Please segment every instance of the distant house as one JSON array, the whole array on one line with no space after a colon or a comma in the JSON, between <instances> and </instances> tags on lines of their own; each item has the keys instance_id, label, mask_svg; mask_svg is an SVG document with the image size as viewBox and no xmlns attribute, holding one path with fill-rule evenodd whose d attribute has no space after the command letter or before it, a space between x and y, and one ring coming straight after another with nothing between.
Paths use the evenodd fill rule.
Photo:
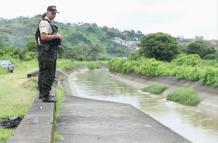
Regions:
<instances>
[{"instance_id":1,"label":"distant house","mask_svg":"<svg viewBox=\"0 0 218 143\"><path fill-rule=\"evenodd\" d=\"M198 40L203 40L205 38L202 36L195 36L195 39Z\"/></svg>"},{"instance_id":2,"label":"distant house","mask_svg":"<svg viewBox=\"0 0 218 143\"><path fill-rule=\"evenodd\" d=\"M127 41L122 39L118 37L114 37L114 39L112 41L127 48L131 50L138 50L138 49L137 45L141 42L139 41Z\"/></svg>"},{"instance_id":3,"label":"distant house","mask_svg":"<svg viewBox=\"0 0 218 143\"><path fill-rule=\"evenodd\" d=\"M208 42L209 42L213 45L214 45L217 50L218 50L218 40L208 40Z\"/></svg>"}]
</instances>

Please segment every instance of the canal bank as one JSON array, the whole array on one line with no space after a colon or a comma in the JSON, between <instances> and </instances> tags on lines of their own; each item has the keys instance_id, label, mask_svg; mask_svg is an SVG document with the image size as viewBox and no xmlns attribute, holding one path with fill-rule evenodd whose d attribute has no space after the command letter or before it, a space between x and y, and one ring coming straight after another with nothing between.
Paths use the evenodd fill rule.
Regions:
<instances>
[{"instance_id":1,"label":"canal bank","mask_svg":"<svg viewBox=\"0 0 218 143\"><path fill-rule=\"evenodd\" d=\"M193 88L201 98L201 101L196 108L196 110L200 110L198 111L208 116L210 116L217 120L218 120L218 88L214 88L209 86L205 86L198 82L194 82L183 80L177 80L176 78L172 77L161 77L149 78L147 77L134 74L127 74L115 73L111 73L111 76L117 80L118 80L128 85L138 89L139 90L145 87L146 86L153 84L157 84L160 83L165 85L169 88L163 92L162 95L162 96L166 97L170 92L175 91L175 89L183 87L186 88Z\"/></svg>"},{"instance_id":2,"label":"canal bank","mask_svg":"<svg viewBox=\"0 0 218 143\"><path fill-rule=\"evenodd\" d=\"M119 103L108 101L97 100L84 98L80 97L80 93L78 93L76 88L71 81L76 80L74 76L75 74L79 74L88 71L84 68L82 69L78 69L73 72L66 81L64 85L64 100L62 106L60 117L56 131L62 136L62 140L58 141L61 143L80 143L84 142L93 143L99 142L110 143L150 143L188 143L190 142L180 135L176 133L136 108L131 105L127 104Z\"/></svg>"}]
</instances>

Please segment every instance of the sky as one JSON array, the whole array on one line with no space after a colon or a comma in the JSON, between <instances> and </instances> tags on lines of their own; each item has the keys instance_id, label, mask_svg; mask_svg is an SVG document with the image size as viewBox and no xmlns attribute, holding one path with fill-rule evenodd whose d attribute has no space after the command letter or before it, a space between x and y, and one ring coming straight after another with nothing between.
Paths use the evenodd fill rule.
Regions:
<instances>
[{"instance_id":1,"label":"sky","mask_svg":"<svg viewBox=\"0 0 218 143\"><path fill-rule=\"evenodd\" d=\"M193 38L196 36L204 36L205 39L218 39L218 0L5 0L1 0L0 11L0 17L8 19L14 18L20 16L24 16L31 17L38 14L41 14L46 11L48 5L56 5L59 12L61 13L57 15L55 20L62 22L67 22L76 23L80 22L89 23L95 23L101 26L105 26L117 28L120 30L140 30L145 34L157 32L163 32L171 34L173 36L182 36L186 38Z\"/></svg>"}]
</instances>

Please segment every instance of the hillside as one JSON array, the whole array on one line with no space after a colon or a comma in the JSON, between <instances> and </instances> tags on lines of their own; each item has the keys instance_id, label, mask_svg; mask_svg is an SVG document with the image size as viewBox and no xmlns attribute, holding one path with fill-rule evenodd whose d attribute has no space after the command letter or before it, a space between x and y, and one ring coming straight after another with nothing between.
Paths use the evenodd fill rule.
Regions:
<instances>
[{"instance_id":1,"label":"hillside","mask_svg":"<svg viewBox=\"0 0 218 143\"><path fill-rule=\"evenodd\" d=\"M122 32L117 29L104 26L105 27L100 27L96 24L84 23L65 23L55 22L59 27L59 31L63 34L64 38L63 43L63 47L66 49L72 48L72 49L76 48L81 45L94 46L101 47L101 51L109 55L121 56L129 50L126 47L113 41L114 38L117 37L127 41L137 41L143 34L139 31L135 32L134 30L128 31L122 31ZM34 34L37 26L41 18L41 14L30 18L26 17L20 17L12 19L0 19L0 48L7 47L12 45L21 48L25 47L28 42L34 39Z\"/></svg>"}]
</instances>

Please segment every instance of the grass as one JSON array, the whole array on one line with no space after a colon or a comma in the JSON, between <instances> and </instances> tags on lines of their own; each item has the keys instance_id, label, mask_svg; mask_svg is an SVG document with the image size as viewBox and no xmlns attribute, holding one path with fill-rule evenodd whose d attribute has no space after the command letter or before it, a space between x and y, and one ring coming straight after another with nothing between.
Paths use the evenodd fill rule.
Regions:
<instances>
[{"instance_id":1,"label":"grass","mask_svg":"<svg viewBox=\"0 0 218 143\"><path fill-rule=\"evenodd\" d=\"M62 136L57 132L55 130L53 138L53 142L55 143L61 140L63 140Z\"/></svg>"},{"instance_id":2,"label":"grass","mask_svg":"<svg viewBox=\"0 0 218 143\"><path fill-rule=\"evenodd\" d=\"M36 97L37 91L35 87L36 85L36 79L33 78L29 79L26 78L26 74L31 71L36 69L37 67L36 61L23 62L15 61L15 68L14 73L8 73L1 75L0 76L0 119L7 119L8 117L15 116L24 116L27 112L31 105L35 97ZM12 128L11 130L0 128L0 143L6 143L7 139L13 134L14 130Z\"/></svg>"},{"instance_id":3,"label":"grass","mask_svg":"<svg viewBox=\"0 0 218 143\"><path fill-rule=\"evenodd\" d=\"M56 89L56 100L57 100L56 104L56 108L55 117L56 121L58 121L60 116L60 113L61 109L64 96L64 93L63 88L60 84Z\"/></svg>"},{"instance_id":4,"label":"grass","mask_svg":"<svg viewBox=\"0 0 218 143\"><path fill-rule=\"evenodd\" d=\"M148 92L154 94L160 94L166 90L167 88L167 86L160 84L153 84L148 86L147 86L142 89L143 92Z\"/></svg>"},{"instance_id":5,"label":"grass","mask_svg":"<svg viewBox=\"0 0 218 143\"><path fill-rule=\"evenodd\" d=\"M5 74L8 72L0 66L0 75Z\"/></svg>"},{"instance_id":6,"label":"grass","mask_svg":"<svg viewBox=\"0 0 218 143\"><path fill-rule=\"evenodd\" d=\"M27 74L28 73L37 69L38 69L37 61L26 61L12 60L12 61L15 66L15 68L14 73L5 73L4 71L0 69L1 74L0 75L0 120L3 119L7 119L8 117L15 116L23 116L26 114L37 94L36 85L37 77L29 79L26 78ZM64 60L58 60L58 68L60 68L66 70L71 70L78 66L84 65L91 69L97 68L102 65L107 65L107 61L98 61L88 62L84 61L82 62L78 61ZM57 87L56 92L57 103L55 118L57 122L59 120L62 101L63 99L63 87L59 86L61 87ZM14 130L15 129L9 129L11 130L0 128L0 143L6 143L9 137L13 134ZM58 136L60 135L55 135Z\"/></svg>"},{"instance_id":7,"label":"grass","mask_svg":"<svg viewBox=\"0 0 218 143\"><path fill-rule=\"evenodd\" d=\"M8 138L13 134L14 130L8 129L4 129L0 128L0 143L6 143Z\"/></svg>"},{"instance_id":8,"label":"grass","mask_svg":"<svg viewBox=\"0 0 218 143\"><path fill-rule=\"evenodd\" d=\"M84 66L89 68L91 70L100 68L102 66L106 66L108 65L108 61L76 61L70 60L62 59L58 61L58 68L62 69L63 70L72 70L80 66Z\"/></svg>"},{"instance_id":9,"label":"grass","mask_svg":"<svg viewBox=\"0 0 218 143\"><path fill-rule=\"evenodd\" d=\"M200 98L194 90L190 88L179 88L177 89L173 92L169 94L168 93L167 100L168 100L180 103L186 105L194 106L198 104L199 102L200 104Z\"/></svg>"},{"instance_id":10,"label":"grass","mask_svg":"<svg viewBox=\"0 0 218 143\"><path fill-rule=\"evenodd\" d=\"M63 87L60 83L56 88L56 100L57 100L56 104L55 119L55 127L57 126L57 122L59 122L60 118L61 109L64 97L64 92ZM54 143L59 141L62 137L59 133L55 131L53 135L53 141ZM59 82L61 78L62 80L62 77L57 77L59 78Z\"/></svg>"}]
</instances>

